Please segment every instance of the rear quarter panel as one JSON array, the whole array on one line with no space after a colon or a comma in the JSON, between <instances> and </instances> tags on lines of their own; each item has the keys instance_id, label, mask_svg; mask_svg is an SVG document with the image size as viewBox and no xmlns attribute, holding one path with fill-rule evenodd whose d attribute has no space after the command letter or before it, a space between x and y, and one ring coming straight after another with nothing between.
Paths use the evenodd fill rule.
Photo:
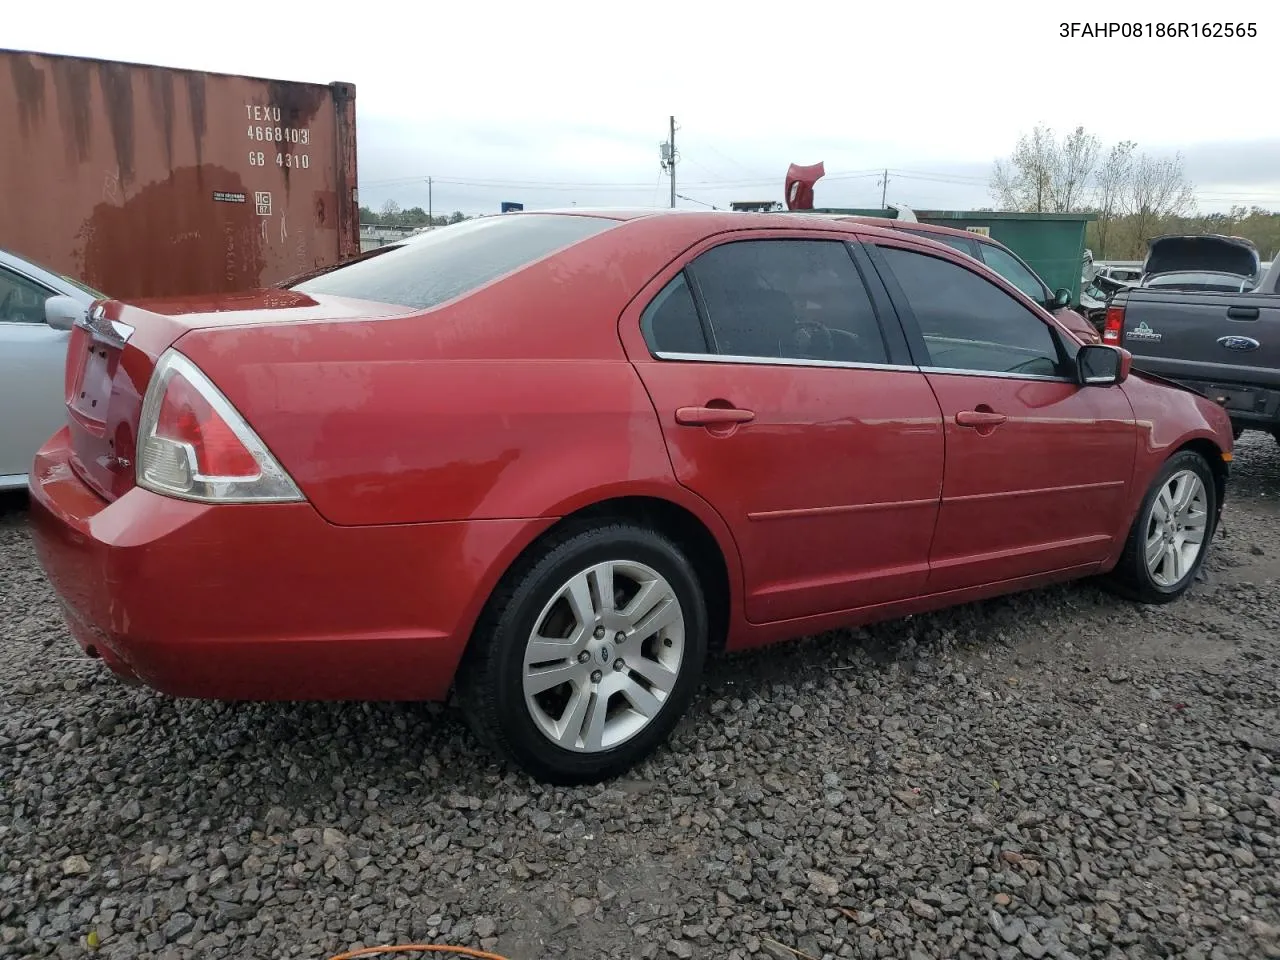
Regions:
<instances>
[{"instance_id":1,"label":"rear quarter panel","mask_svg":"<svg viewBox=\"0 0 1280 960\"><path fill-rule=\"evenodd\" d=\"M323 517L342 525L527 518L561 515L599 498L660 490L678 492L654 409L618 338L617 317L644 282L703 233L700 227L636 221L607 232L470 294L424 313L378 319L198 329L181 338L176 346L204 370L252 425Z\"/></svg>"}]
</instances>

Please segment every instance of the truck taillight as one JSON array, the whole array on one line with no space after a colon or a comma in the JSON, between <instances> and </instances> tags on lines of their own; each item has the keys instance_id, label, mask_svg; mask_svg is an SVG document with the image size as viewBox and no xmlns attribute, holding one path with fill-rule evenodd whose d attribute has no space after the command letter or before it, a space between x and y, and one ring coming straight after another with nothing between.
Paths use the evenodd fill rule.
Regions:
<instances>
[{"instance_id":1,"label":"truck taillight","mask_svg":"<svg viewBox=\"0 0 1280 960\"><path fill-rule=\"evenodd\" d=\"M1103 343L1114 345L1119 345L1122 338L1124 319L1124 306L1108 306L1106 311L1102 336Z\"/></svg>"},{"instance_id":2,"label":"truck taillight","mask_svg":"<svg viewBox=\"0 0 1280 960\"><path fill-rule=\"evenodd\" d=\"M206 502L277 502L302 500L301 493L286 472L227 399L189 359L171 348L160 357L144 398L140 421L136 478L138 485L163 495Z\"/></svg>"}]
</instances>

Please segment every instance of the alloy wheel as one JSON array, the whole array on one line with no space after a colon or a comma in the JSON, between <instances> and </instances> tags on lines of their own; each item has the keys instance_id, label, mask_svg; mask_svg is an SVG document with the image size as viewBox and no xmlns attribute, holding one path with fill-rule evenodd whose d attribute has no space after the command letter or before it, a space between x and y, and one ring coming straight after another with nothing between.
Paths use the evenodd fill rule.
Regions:
<instances>
[{"instance_id":1,"label":"alloy wheel","mask_svg":"<svg viewBox=\"0 0 1280 960\"><path fill-rule=\"evenodd\" d=\"M1144 557L1148 573L1156 584L1164 588L1172 588L1182 582L1193 568L1204 546L1209 524L1208 496L1202 479L1193 470L1180 470L1169 477L1153 501L1147 519L1144 544Z\"/></svg>"},{"instance_id":2,"label":"alloy wheel","mask_svg":"<svg viewBox=\"0 0 1280 960\"><path fill-rule=\"evenodd\" d=\"M605 561L578 572L558 589L537 617L523 657L523 687L526 706L541 733L561 748L579 753L593 753L612 749L640 733L660 712L678 680L685 649L685 617L675 590L663 576L649 566L633 561Z\"/></svg>"}]
</instances>

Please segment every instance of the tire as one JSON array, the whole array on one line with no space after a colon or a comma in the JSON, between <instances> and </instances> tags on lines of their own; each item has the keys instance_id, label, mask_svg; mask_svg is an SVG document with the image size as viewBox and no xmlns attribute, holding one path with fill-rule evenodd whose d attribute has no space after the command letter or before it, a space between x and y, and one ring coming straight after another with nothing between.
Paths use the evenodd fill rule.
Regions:
<instances>
[{"instance_id":1,"label":"tire","mask_svg":"<svg viewBox=\"0 0 1280 960\"><path fill-rule=\"evenodd\" d=\"M1195 581L1216 531L1217 493L1211 468L1202 455L1191 451L1182 451L1171 457L1160 470L1143 500L1128 536L1122 557L1111 575L1112 584L1122 593L1140 602L1152 604L1168 603L1182 596ZM1176 513L1167 531L1159 531L1160 516L1170 501L1186 495L1187 488L1179 488L1183 482L1189 484L1189 507L1180 516ZM1183 547L1198 547L1194 553L1186 549L1175 551L1180 536L1196 533L1198 528L1200 543L1184 541ZM1147 544L1164 547L1158 556L1148 563ZM1158 545L1153 538L1159 536Z\"/></svg>"},{"instance_id":2,"label":"tire","mask_svg":"<svg viewBox=\"0 0 1280 960\"><path fill-rule=\"evenodd\" d=\"M459 674L458 695L465 715L476 737L500 756L541 781L562 785L597 783L623 774L665 742L692 700L701 677L708 646L708 616L704 593L693 565L670 539L650 529L627 522L607 522L571 530L553 538L508 573L483 612ZM600 577L608 570L618 606L598 603ZM546 644L547 637L564 639L553 647ZM535 629L544 640L534 648Z\"/></svg>"}]
</instances>

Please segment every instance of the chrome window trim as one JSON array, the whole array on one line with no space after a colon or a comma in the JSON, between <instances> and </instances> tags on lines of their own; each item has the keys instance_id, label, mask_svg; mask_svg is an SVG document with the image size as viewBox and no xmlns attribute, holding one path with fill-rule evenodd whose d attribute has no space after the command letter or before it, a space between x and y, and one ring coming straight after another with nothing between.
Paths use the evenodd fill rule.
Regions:
<instances>
[{"instance_id":1,"label":"chrome window trim","mask_svg":"<svg viewBox=\"0 0 1280 960\"><path fill-rule=\"evenodd\" d=\"M929 366L924 366L919 368L923 373L930 374L968 376L1044 382L1075 383L1076 381L1070 377L1050 376L994 371L985 371Z\"/></svg>"},{"instance_id":2,"label":"chrome window trim","mask_svg":"<svg viewBox=\"0 0 1280 960\"><path fill-rule=\"evenodd\" d=\"M938 367L786 358L659 352L651 355L662 361L746 364L797 367L810 367L865 370L885 370L899 372L915 372L927 374L966 376L1040 382L1077 383L1073 378L992 371L983 371Z\"/></svg>"},{"instance_id":3,"label":"chrome window trim","mask_svg":"<svg viewBox=\"0 0 1280 960\"><path fill-rule=\"evenodd\" d=\"M658 352L651 354L658 359L668 361L722 363L850 369L885 370L903 372L919 372L919 368L912 365L899 365L883 363L855 362L773 357L757 357L715 354L691 354L671 352Z\"/></svg>"}]
</instances>

